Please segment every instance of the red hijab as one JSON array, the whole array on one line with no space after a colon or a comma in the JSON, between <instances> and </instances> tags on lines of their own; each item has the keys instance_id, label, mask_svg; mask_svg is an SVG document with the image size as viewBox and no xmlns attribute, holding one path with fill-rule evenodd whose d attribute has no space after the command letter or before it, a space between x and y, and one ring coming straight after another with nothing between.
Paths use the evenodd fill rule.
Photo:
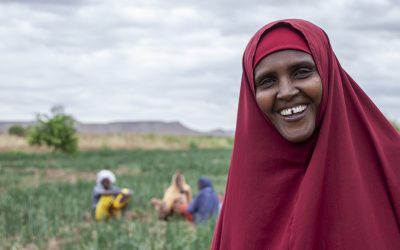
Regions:
<instances>
[{"instance_id":1,"label":"red hijab","mask_svg":"<svg viewBox=\"0 0 400 250\"><path fill-rule=\"evenodd\" d=\"M399 134L355 82L340 65L323 30L307 21L290 19L270 23L257 32L250 41L244 53L242 78L234 147L223 206L215 231L211 249L236 250L247 250L260 249L277 250L284 249L307 250L338 249L355 250L400 249L400 138ZM253 75L257 48L263 35L281 25L289 27L303 37L315 62L323 84L323 94L316 121L316 130L311 138L302 143L291 143L282 137L258 107L255 98L255 91ZM285 42L285 36L281 36L281 42Z\"/></svg>"}]
</instances>

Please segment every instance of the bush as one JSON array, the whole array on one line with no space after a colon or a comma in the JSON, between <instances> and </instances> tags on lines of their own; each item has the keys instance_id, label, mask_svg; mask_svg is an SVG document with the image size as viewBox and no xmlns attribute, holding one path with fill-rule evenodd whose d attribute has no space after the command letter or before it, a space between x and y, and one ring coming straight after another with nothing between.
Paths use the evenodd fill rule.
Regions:
<instances>
[{"instance_id":1,"label":"bush","mask_svg":"<svg viewBox=\"0 0 400 250\"><path fill-rule=\"evenodd\" d=\"M13 135L21 137L25 137L27 131L28 130L23 127L19 125L12 125L8 130L8 134L11 135Z\"/></svg>"},{"instance_id":2,"label":"bush","mask_svg":"<svg viewBox=\"0 0 400 250\"><path fill-rule=\"evenodd\" d=\"M28 137L28 141L30 145L46 145L53 148L54 151L59 151L67 153L73 153L77 151L78 137L74 125L74 121L72 117L63 113L62 109L59 107L52 109L50 117L44 114L37 114L36 124L29 130Z\"/></svg>"}]
</instances>

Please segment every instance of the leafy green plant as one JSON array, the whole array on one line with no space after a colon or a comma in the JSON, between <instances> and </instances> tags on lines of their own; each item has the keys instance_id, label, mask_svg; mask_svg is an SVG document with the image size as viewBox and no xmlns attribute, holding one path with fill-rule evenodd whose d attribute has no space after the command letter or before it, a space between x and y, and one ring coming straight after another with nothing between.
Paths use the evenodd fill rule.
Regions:
<instances>
[{"instance_id":1,"label":"leafy green plant","mask_svg":"<svg viewBox=\"0 0 400 250\"><path fill-rule=\"evenodd\" d=\"M52 107L50 115L42 114L37 114L36 124L29 130L28 137L28 141L30 145L45 145L49 147L53 148L54 151L59 151L67 153L73 153L77 151L78 139L76 130L74 126L74 121L72 117L68 115L64 114L62 107Z\"/></svg>"},{"instance_id":2,"label":"leafy green plant","mask_svg":"<svg viewBox=\"0 0 400 250\"><path fill-rule=\"evenodd\" d=\"M9 135L13 135L21 137L25 137L27 130L27 129L20 125L11 125L13 126L9 127L8 132Z\"/></svg>"}]
</instances>

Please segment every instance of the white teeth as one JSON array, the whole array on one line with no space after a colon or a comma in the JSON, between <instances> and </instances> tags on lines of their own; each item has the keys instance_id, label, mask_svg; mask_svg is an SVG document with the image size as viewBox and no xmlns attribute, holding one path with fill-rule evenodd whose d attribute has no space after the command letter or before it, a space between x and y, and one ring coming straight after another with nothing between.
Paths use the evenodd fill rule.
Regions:
<instances>
[{"instance_id":1,"label":"white teeth","mask_svg":"<svg viewBox=\"0 0 400 250\"><path fill-rule=\"evenodd\" d=\"M302 112L303 111L307 108L307 105L297 105L299 106L295 106L290 108L284 109L278 112L282 115L285 116L286 116Z\"/></svg>"}]
</instances>

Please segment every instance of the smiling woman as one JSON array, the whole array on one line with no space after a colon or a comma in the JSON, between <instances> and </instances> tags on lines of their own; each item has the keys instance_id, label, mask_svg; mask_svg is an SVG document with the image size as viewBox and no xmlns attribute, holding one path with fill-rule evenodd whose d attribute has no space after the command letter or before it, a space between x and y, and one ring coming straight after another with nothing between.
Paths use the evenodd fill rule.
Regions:
<instances>
[{"instance_id":1,"label":"smiling woman","mask_svg":"<svg viewBox=\"0 0 400 250\"><path fill-rule=\"evenodd\" d=\"M234 147L223 205L214 236L212 249L267 249L271 250L290 249L400 249L400 167L400 135L340 65L323 30L307 21L290 19L273 22L260 29L249 42L243 57L243 71Z\"/></svg>"}]
</instances>

